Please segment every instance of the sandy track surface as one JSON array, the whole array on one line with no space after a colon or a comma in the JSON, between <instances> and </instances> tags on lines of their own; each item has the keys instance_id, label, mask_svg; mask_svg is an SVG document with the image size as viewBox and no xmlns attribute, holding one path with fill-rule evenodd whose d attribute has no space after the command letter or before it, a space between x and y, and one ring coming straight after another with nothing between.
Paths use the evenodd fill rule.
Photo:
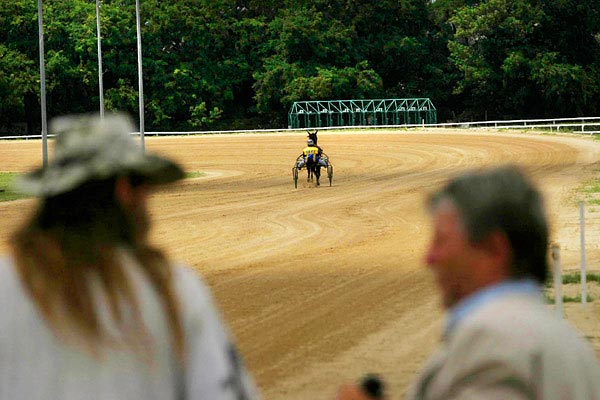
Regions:
<instances>
[{"instance_id":1,"label":"sandy track surface","mask_svg":"<svg viewBox=\"0 0 600 400\"><path fill-rule=\"evenodd\" d=\"M546 193L554 240L563 247L562 260L565 269L577 268L579 260L579 228L576 189L597 175L600 144L588 138L540 135L476 134L445 130L389 133L319 133L319 142L334 164L333 187L323 178L320 188L306 182L304 170L296 190L292 182L291 166L304 145L305 134L205 136L145 139L148 148L179 160L188 171L204 172L204 176L187 180L155 193L150 207L155 223L151 237L174 258L186 262L204 276L212 290L265 399L332 399L339 383L375 371L385 378L397 399L438 341L442 317L435 288L421 258L430 231L422 204L426 194L453 175L465 169L511 161L522 163ZM0 142L0 171L21 171L40 162L40 142ZM600 350L600 308L598 299L583 310L577 305L568 305L567 315ZM31 205L29 199L1 204L0 252L7 251L6 238ZM600 251L597 238L600 224L592 209L586 230L590 234L587 258L590 269L600 269Z\"/></svg>"}]
</instances>

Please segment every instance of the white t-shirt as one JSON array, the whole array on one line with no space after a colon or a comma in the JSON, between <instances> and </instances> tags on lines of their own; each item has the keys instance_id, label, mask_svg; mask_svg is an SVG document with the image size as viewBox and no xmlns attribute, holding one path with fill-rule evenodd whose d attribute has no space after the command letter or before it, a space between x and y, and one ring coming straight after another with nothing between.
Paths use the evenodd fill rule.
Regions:
<instances>
[{"instance_id":1,"label":"white t-shirt","mask_svg":"<svg viewBox=\"0 0 600 400\"><path fill-rule=\"evenodd\" d=\"M145 361L131 352L112 347L103 348L99 358L80 350L60 339L49 329L25 292L15 272L12 259L3 257L0 261L0 399L45 399L78 400L82 399L175 400L191 399L226 400L254 399L258 397L253 383L241 362L215 307L209 290L195 273L182 266L174 267L175 290L180 299L188 359L184 367L177 361L171 346L171 335L164 317L163 308L153 289L137 266L130 260L130 271L138 298L141 316L151 339L152 362Z\"/></svg>"}]
</instances>

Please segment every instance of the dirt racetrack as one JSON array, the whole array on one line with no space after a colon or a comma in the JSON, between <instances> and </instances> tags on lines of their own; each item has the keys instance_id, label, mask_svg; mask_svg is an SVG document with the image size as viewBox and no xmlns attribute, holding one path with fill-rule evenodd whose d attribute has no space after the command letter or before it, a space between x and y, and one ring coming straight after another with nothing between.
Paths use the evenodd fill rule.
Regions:
<instances>
[{"instance_id":1,"label":"dirt racetrack","mask_svg":"<svg viewBox=\"0 0 600 400\"><path fill-rule=\"evenodd\" d=\"M304 170L295 190L290 169L305 142L305 133L192 136L188 137L146 138L147 148L178 159L187 170L205 173L159 191L152 197L151 212L155 221L151 237L174 258L184 261L201 273L210 286L265 399L333 399L338 384L370 372L380 373L387 382L393 398L398 398L438 341L442 319L435 287L421 260L430 229L422 204L425 195L453 175L467 169L511 161L523 164L545 192L554 240L561 245L563 270L579 268L579 213L577 201L585 197L577 190L598 176L600 143L587 137L527 134L473 133L449 130L385 132L319 133L319 143L335 165L333 186L307 184ZM40 141L1 141L0 146L0 171L22 171L41 162ZM600 298L583 308L579 304L567 303L566 314L600 352ZM0 204L0 253L7 253L6 239L32 203L29 199ZM588 271L600 271L600 218L596 208L590 206L586 223ZM589 285L593 297L597 289Z\"/></svg>"}]
</instances>

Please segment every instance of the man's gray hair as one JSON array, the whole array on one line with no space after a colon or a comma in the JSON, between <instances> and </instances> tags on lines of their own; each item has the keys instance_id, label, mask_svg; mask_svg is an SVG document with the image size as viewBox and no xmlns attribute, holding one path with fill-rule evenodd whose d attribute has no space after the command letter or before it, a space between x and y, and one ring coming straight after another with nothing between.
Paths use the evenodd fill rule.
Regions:
<instances>
[{"instance_id":1,"label":"man's gray hair","mask_svg":"<svg viewBox=\"0 0 600 400\"><path fill-rule=\"evenodd\" d=\"M509 240L513 252L512 276L516 278L528 277L533 278L542 283L546 281L548 272L547 255L549 231L541 194L525 176L521 169L513 164L486 170L468 172L453 179L438 192L433 194L429 200L429 207L434 208L443 200L448 199L457 207L467 234L471 243L478 243L490 233L500 231L504 233Z\"/></svg>"}]
</instances>

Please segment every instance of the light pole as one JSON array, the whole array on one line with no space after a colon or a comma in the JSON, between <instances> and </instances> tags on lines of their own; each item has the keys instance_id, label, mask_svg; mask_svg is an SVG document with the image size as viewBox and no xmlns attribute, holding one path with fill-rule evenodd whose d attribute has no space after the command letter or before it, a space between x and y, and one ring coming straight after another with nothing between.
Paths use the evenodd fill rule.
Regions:
<instances>
[{"instance_id":1,"label":"light pole","mask_svg":"<svg viewBox=\"0 0 600 400\"><path fill-rule=\"evenodd\" d=\"M138 66L138 75L139 97L139 104L140 136L142 149L145 149L144 136L144 108L143 85L142 58L141 35L141 29L139 5L139 0L136 0L136 14L137 36L137 44Z\"/></svg>"},{"instance_id":2,"label":"light pole","mask_svg":"<svg viewBox=\"0 0 600 400\"><path fill-rule=\"evenodd\" d=\"M103 84L103 75L102 58L101 39L100 16L100 0L96 0L96 13L97 35L97 42L98 64L98 68L99 90L100 112L100 116L103 120L104 116L104 107Z\"/></svg>"},{"instance_id":3,"label":"light pole","mask_svg":"<svg viewBox=\"0 0 600 400\"><path fill-rule=\"evenodd\" d=\"M45 66L43 23L43 13L42 0L38 0L38 14L39 50L40 70L41 102L41 112L42 134L42 142L43 166L46 167L48 163L47 129L46 102Z\"/></svg>"}]
</instances>

